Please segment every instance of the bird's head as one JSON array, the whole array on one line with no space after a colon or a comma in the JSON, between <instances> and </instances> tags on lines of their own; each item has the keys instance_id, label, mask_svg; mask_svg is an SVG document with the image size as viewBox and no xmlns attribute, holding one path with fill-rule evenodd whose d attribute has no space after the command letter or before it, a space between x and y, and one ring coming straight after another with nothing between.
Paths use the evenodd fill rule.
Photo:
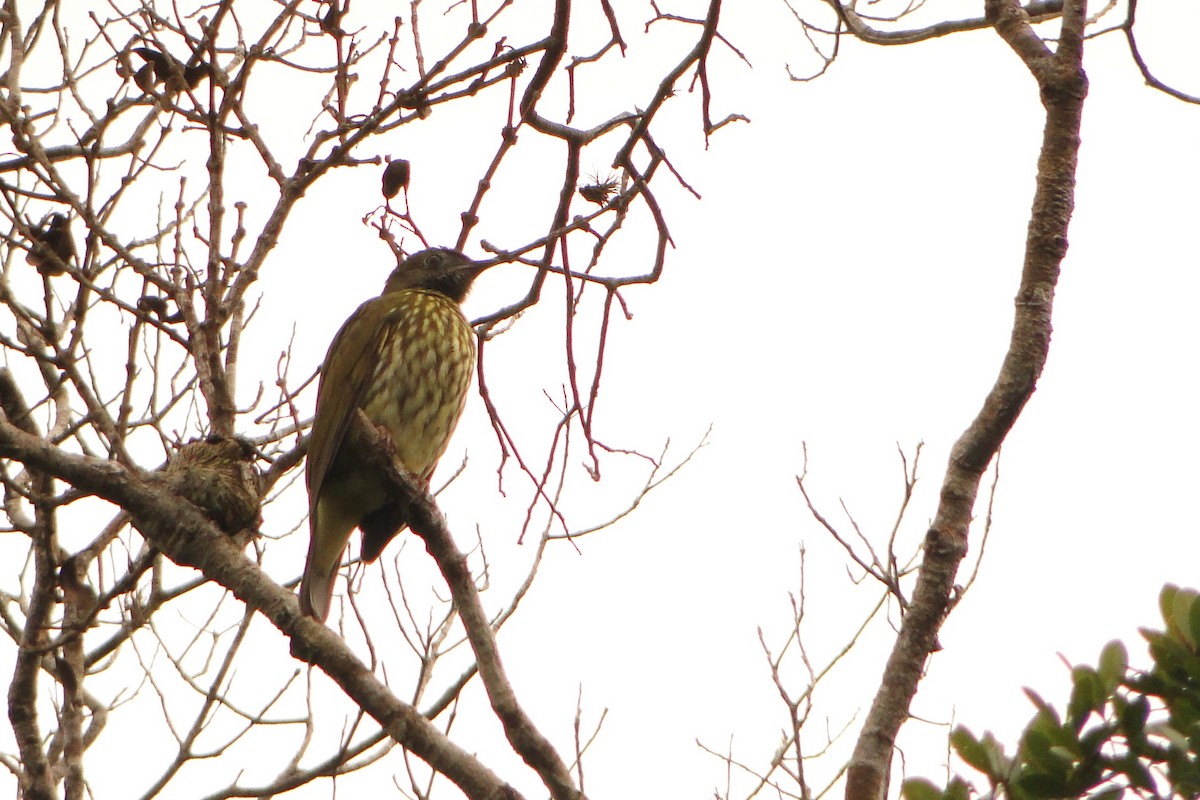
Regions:
<instances>
[{"instance_id":1,"label":"bird's head","mask_svg":"<svg viewBox=\"0 0 1200 800\"><path fill-rule=\"evenodd\" d=\"M426 289L438 292L459 303L464 300L474 280L487 267L469 259L461 252L447 248L432 248L413 254L398 265L388 278L384 290L384 294L409 289Z\"/></svg>"}]
</instances>

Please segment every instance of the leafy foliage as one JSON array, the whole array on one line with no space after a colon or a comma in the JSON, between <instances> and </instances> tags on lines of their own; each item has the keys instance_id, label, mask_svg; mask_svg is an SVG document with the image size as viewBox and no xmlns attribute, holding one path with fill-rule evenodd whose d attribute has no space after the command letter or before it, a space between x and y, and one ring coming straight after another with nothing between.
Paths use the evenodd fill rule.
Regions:
<instances>
[{"instance_id":1,"label":"leafy foliage","mask_svg":"<svg viewBox=\"0 0 1200 800\"><path fill-rule=\"evenodd\" d=\"M1164 630L1141 629L1154 664L1146 671L1130 669L1125 644L1114 640L1103 648L1096 666L1076 666L1072 671L1072 690L1062 713L1032 690L1025 690L1036 710L1011 757L989 732L980 737L961 726L952 731L950 742L960 759L987 779L990 789L986 796L1028 800L1047 798L1091 798L1095 800L1114 800L1129 795L1148 798L1200 796L1200 592L1167 584L1159 595ZM906 800L965 800L973 787L957 775L942 789L926 779L907 780L902 791Z\"/></svg>"}]
</instances>

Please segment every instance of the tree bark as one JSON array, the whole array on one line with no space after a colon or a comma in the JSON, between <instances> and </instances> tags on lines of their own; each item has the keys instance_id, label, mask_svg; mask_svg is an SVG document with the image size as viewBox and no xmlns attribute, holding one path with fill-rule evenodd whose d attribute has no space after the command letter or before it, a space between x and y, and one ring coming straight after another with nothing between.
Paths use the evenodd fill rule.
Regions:
<instances>
[{"instance_id":1,"label":"tree bark","mask_svg":"<svg viewBox=\"0 0 1200 800\"><path fill-rule=\"evenodd\" d=\"M982 475L1035 390L1049 353L1054 294L1062 260L1067 252L1069 222L1072 215L1083 103L1088 87L1082 64L1083 31L1086 18L1086 0L1069 0L1064 4L1062 29L1058 49L1052 53L1031 26L1030 17L1015 0L987 0L987 20L1034 74L1046 112L1043 140L1010 344L996 381L975 418L953 447L942 485L939 506L924 543L924 555L914 591L847 771L846 800L881 800L886 796L892 752L900 726L905 722L928 656L937 648L937 634L952 605L956 571L967 551L969 526Z\"/></svg>"}]
</instances>

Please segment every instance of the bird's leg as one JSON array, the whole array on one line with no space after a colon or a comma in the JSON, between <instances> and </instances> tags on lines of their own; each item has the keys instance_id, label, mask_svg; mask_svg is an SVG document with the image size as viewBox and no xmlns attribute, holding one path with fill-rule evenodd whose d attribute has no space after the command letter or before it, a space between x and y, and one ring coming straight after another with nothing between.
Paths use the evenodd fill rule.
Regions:
<instances>
[{"instance_id":1,"label":"bird's leg","mask_svg":"<svg viewBox=\"0 0 1200 800\"><path fill-rule=\"evenodd\" d=\"M360 407L355 410L352 425L352 434L358 437L364 447L364 455L368 460L379 462L379 466L392 474L392 483L401 485L407 492L406 501L410 502L428 493L428 481L408 471L398 460L396 447L390 432L382 425L376 425Z\"/></svg>"},{"instance_id":2,"label":"bird's leg","mask_svg":"<svg viewBox=\"0 0 1200 800\"><path fill-rule=\"evenodd\" d=\"M376 448L386 454L393 461L397 453L394 441L388 429L383 425L372 422L363 409L357 408L354 413L357 418L357 425L361 434L365 434L364 439L369 445Z\"/></svg>"}]
</instances>

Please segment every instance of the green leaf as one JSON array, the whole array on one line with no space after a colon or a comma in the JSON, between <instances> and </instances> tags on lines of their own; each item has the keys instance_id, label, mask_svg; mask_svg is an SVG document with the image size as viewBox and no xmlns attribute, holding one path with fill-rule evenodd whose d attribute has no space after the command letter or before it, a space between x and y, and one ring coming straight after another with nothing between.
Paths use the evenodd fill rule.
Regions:
<instances>
[{"instance_id":1,"label":"green leaf","mask_svg":"<svg viewBox=\"0 0 1200 800\"><path fill-rule=\"evenodd\" d=\"M1068 794L1068 788L1065 780L1062 776L1043 773L1031 773L1022 776L1017 782L1019 786L1031 796L1037 798L1062 798Z\"/></svg>"},{"instance_id":2,"label":"green leaf","mask_svg":"<svg viewBox=\"0 0 1200 800\"><path fill-rule=\"evenodd\" d=\"M988 775L997 781L1001 781L1011 772L1012 763L1005 753L1004 747L999 743L991 732L985 732L981 744L989 761L990 767Z\"/></svg>"},{"instance_id":3,"label":"green leaf","mask_svg":"<svg viewBox=\"0 0 1200 800\"><path fill-rule=\"evenodd\" d=\"M1132 787L1150 792L1154 791L1154 782L1151 774L1147 766L1135 757L1128 757L1121 762L1121 771L1129 780Z\"/></svg>"},{"instance_id":4,"label":"green leaf","mask_svg":"<svg viewBox=\"0 0 1200 800\"><path fill-rule=\"evenodd\" d=\"M1026 730L1021 738L1020 753L1024 761L1041 771L1051 771L1056 769L1059 765L1050 752L1055 743L1049 734L1036 728L1031 727Z\"/></svg>"},{"instance_id":5,"label":"green leaf","mask_svg":"<svg viewBox=\"0 0 1200 800\"><path fill-rule=\"evenodd\" d=\"M925 778L915 778L904 781L902 788L902 797L906 800L942 800L946 795L934 784Z\"/></svg>"},{"instance_id":6,"label":"green leaf","mask_svg":"<svg viewBox=\"0 0 1200 800\"><path fill-rule=\"evenodd\" d=\"M1161 631L1143 626L1138 628L1139 633L1146 639L1148 643L1153 644L1158 639L1162 637L1165 634Z\"/></svg>"},{"instance_id":7,"label":"green leaf","mask_svg":"<svg viewBox=\"0 0 1200 800\"><path fill-rule=\"evenodd\" d=\"M1148 732L1166 739L1171 747L1180 751L1188 752L1188 742L1186 737L1171 725L1165 723L1161 723L1152 727Z\"/></svg>"},{"instance_id":8,"label":"green leaf","mask_svg":"<svg viewBox=\"0 0 1200 800\"><path fill-rule=\"evenodd\" d=\"M1193 798L1200 796L1200 765L1185 757L1173 760L1168 769L1168 774L1175 796Z\"/></svg>"},{"instance_id":9,"label":"green leaf","mask_svg":"<svg viewBox=\"0 0 1200 800\"><path fill-rule=\"evenodd\" d=\"M1048 739L1050 745L1062 746L1074 751L1080 751L1077 731L1058 722L1056 714L1044 710L1038 712L1032 721L1027 725L1023 737L1033 732L1039 733Z\"/></svg>"},{"instance_id":10,"label":"green leaf","mask_svg":"<svg viewBox=\"0 0 1200 800\"><path fill-rule=\"evenodd\" d=\"M1084 760L1093 759L1099 755L1102 748L1117 736L1117 731L1111 723L1109 724L1095 725L1080 735L1079 741L1080 749L1080 758Z\"/></svg>"},{"instance_id":11,"label":"green leaf","mask_svg":"<svg viewBox=\"0 0 1200 800\"><path fill-rule=\"evenodd\" d=\"M1168 626L1194 652L1200 640L1200 603L1197 603L1198 593L1191 589L1177 589L1172 596Z\"/></svg>"},{"instance_id":12,"label":"green leaf","mask_svg":"<svg viewBox=\"0 0 1200 800\"><path fill-rule=\"evenodd\" d=\"M970 785L960 777L954 776L951 780L944 794L945 800L969 800L971 792Z\"/></svg>"},{"instance_id":13,"label":"green leaf","mask_svg":"<svg viewBox=\"0 0 1200 800\"><path fill-rule=\"evenodd\" d=\"M970 730L962 726L958 726L950 733L950 742L959 758L976 770L987 775L991 776L992 764L986 749Z\"/></svg>"},{"instance_id":14,"label":"green leaf","mask_svg":"<svg viewBox=\"0 0 1200 800\"><path fill-rule=\"evenodd\" d=\"M1111 695L1124 679L1128 669L1128 655L1125 645L1120 640L1114 640L1105 645L1101 652L1097 671L1107 694Z\"/></svg>"},{"instance_id":15,"label":"green leaf","mask_svg":"<svg viewBox=\"0 0 1200 800\"><path fill-rule=\"evenodd\" d=\"M1187 675L1189 665L1193 658L1191 651L1176 634L1168 634L1148 638L1151 654L1155 662L1155 674L1166 682L1168 690Z\"/></svg>"},{"instance_id":16,"label":"green leaf","mask_svg":"<svg viewBox=\"0 0 1200 800\"><path fill-rule=\"evenodd\" d=\"M1200 699L1200 694L1197 689L1200 685L1200 655L1194 654L1187 658L1183 665L1186 672L1185 684L1182 688L1183 696L1187 697Z\"/></svg>"},{"instance_id":17,"label":"green leaf","mask_svg":"<svg viewBox=\"0 0 1200 800\"><path fill-rule=\"evenodd\" d=\"M1054 758L1064 767L1073 766L1077 760L1075 752L1070 748L1059 745L1054 745L1049 749L1049 754Z\"/></svg>"},{"instance_id":18,"label":"green leaf","mask_svg":"<svg viewBox=\"0 0 1200 800\"><path fill-rule=\"evenodd\" d=\"M1088 716L1093 712L1102 713L1107 698L1103 683L1098 673L1089 667L1076 667L1072 673L1073 683L1072 691L1067 708L1067 724L1076 731L1081 730Z\"/></svg>"},{"instance_id":19,"label":"green leaf","mask_svg":"<svg viewBox=\"0 0 1200 800\"><path fill-rule=\"evenodd\" d=\"M1118 724L1123 733L1130 738L1139 738L1144 731L1150 712L1150 704L1147 698L1139 695L1128 701L1122 699L1115 704Z\"/></svg>"},{"instance_id":20,"label":"green leaf","mask_svg":"<svg viewBox=\"0 0 1200 800\"><path fill-rule=\"evenodd\" d=\"M1172 610L1173 610L1175 595L1179 592L1179 587L1169 583L1161 589L1159 600L1160 612L1165 623L1170 626L1173 615Z\"/></svg>"},{"instance_id":21,"label":"green leaf","mask_svg":"<svg viewBox=\"0 0 1200 800\"><path fill-rule=\"evenodd\" d=\"M1057 711L1032 689L1026 687L1022 690L1039 711L1039 716L1044 716L1056 727L1062 724Z\"/></svg>"},{"instance_id":22,"label":"green leaf","mask_svg":"<svg viewBox=\"0 0 1200 800\"><path fill-rule=\"evenodd\" d=\"M1197 646L1200 641L1200 602L1197 602L1197 596L1193 593L1188 615L1188 631L1192 641L1193 651L1197 651Z\"/></svg>"}]
</instances>

